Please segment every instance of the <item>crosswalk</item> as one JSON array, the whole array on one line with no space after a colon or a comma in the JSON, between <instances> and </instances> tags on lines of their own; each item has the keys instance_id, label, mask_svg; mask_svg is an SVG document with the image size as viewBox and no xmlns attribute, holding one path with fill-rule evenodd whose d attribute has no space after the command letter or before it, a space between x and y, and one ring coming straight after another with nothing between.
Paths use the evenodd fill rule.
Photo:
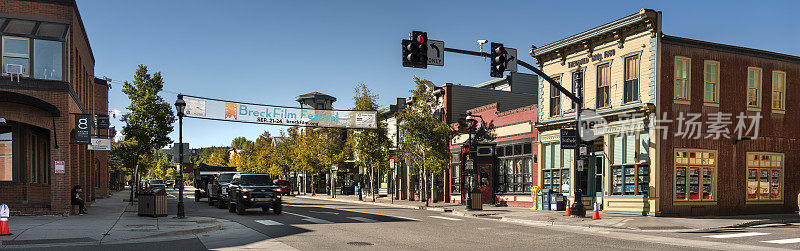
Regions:
<instances>
[{"instance_id":1,"label":"crosswalk","mask_svg":"<svg viewBox=\"0 0 800 251\"><path fill-rule=\"evenodd\" d=\"M318 224L331 224L335 222L296 213L288 212L284 211L283 213L301 218L301 220L309 223ZM382 221L365 217L358 217L355 216L351 217L342 217L344 218L364 223L377 223ZM264 225L269 226L290 225L288 224L282 223L275 220L255 220L255 222ZM420 221L416 219L398 216L392 216L390 217L403 219L411 221ZM324 213L322 212L316 212L319 213Z\"/></svg>"},{"instance_id":2,"label":"crosswalk","mask_svg":"<svg viewBox=\"0 0 800 251\"><path fill-rule=\"evenodd\" d=\"M701 236L706 238L723 239L727 239L740 238L760 236L768 237L772 233L760 232L740 232L736 233L732 233ZM759 241L765 243L778 244L789 244L800 243L800 238L789 238L785 239L761 240Z\"/></svg>"}]
</instances>

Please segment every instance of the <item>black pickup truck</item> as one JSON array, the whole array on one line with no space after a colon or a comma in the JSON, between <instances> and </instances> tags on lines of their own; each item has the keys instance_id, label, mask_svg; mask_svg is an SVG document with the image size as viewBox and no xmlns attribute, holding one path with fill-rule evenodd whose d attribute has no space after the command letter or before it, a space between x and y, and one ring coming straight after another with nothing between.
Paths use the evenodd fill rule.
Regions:
<instances>
[{"instance_id":1,"label":"black pickup truck","mask_svg":"<svg viewBox=\"0 0 800 251\"><path fill-rule=\"evenodd\" d=\"M208 182L208 196L209 198L208 203L212 206L216 205L216 207L222 209L228 206L228 194L227 190L230 182L235 174L239 172L221 172L212 180Z\"/></svg>"},{"instance_id":2,"label":"black pickup truck","mask_svg":"<svg viewBox=\"0 0 800 251\"><path fill-rule=\"evenodd\" d=\"M277 186L273 184L273 180L268 174L235 174L230 183L228 189L229 196L228 197L230 202L229 207L229 212L235 212L240 215L244 214L247 208L262 208L263 211L267 211L271 208L275 214L281 214L282 210L282 204L281 195Z\"/></svg>"},{"instance_id":3,"label":"black pickup truck","mask_svg":"<svg viewBox=\"0 0 800 251\"><path fill-rule=\"evenodd\" d=\"M209 166L201 163L198 167L194 168L195 185L195 201L198 202L203 198L209 198L209 193L210 184L215 178L215 177L221 173L228 172L236 172L236 167Z\"/></svg>"}]
</instances>

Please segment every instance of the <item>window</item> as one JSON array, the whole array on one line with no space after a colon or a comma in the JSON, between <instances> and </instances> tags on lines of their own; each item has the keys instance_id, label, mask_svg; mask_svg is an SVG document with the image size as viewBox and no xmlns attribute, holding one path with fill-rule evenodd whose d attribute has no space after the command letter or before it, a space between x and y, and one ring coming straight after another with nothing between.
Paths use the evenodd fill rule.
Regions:
<instances>
[{"instance_id":1,"label":"window","mask_svg":"<svg viewBox=\"0 0 800 251\"><path fill-rule=\"evenodd\" d=\"M0 181L12 181L12 175L13 153L13 133L9 127L0 127Z\"/></svg>"},{"instance_id":2,"label":"window","mask_svg":"<svg viewBox=\"0 0 800 251\"><path fill-rule=\"evenodd\" d=\"M40 79L57 80L62 80L62 43L57 41L39 40L34 40L34 78Z\"/></svg>"},{"instance_id":3,"label":"window","mask_svg":"<svg viewBox=\"0 0 800 251\"><path fill-rule=\"evenodd\" d=\"M639 99L639 55L630 56L625 59L624 86L624 102L626 103L640 100Z\"/></svg>"},{"instance_id":4,"label":"window","mask_svg":"<svg viewBox=\"0 0 800 251\"><path fill-rule=\"evenodd\" d=\"M23 76L29 76L29 67L30 55L29 40L24 38L20 38L4 36L2 40L3 40L3 65L4 73L7 72L8 64L21 65L23 70Z\"/></svg>"},{"instance_id":5,"label":"window","mask_svg":"<svg viewBox=\"0 0 800 251\"><path fill-rule=\"evenodd\" d=\"M611 143L611 171L610 175L611 183L611 195L634 195L647 196L649 193L650 174L649 161L649 134L647 130L638 132L610 135Z\"/></svg>"},{"instance_id":6,"label":"window","mask_svg":"<svg viewBox=\"0 0 800 251\"><path fill-rule=\"evenodd\" d=\"M550 143L548 144L542 144L542 162L543 166L542 177L542 189L549 189L566 194L570 193L570 179L571 177L570 168L572 164L572 150L564 150L560 149L560 143Z\"/></svg>"},{"instance_id":7,"label":"window","mask_svg":"<svg viewBox=\"0 0 800 251\"><path fill-rule=\"evenodd\" d=\"M715 173L716 167L716 154L714 151L700 150L677 150L675 154L675 201L714 201L717 199L715 195L716 189L716 177Z\"/></svg>"},{"instance_id":8,"label":"window","mask_svg":"<svg viewBox=\"0 0 800 251\"><path fill-rule=\"evenodd\" d=\"M719 73L719 63L715 61L705 61L704 66L704 102L709 103L718 103Z\"/></svg>"},{"instance_id":9,"label":"window","mask_svg":"<svg viewBox=\"0 0 800 251\"><path fill-rule=\"evenodd\" d=\"M772 109L777 110L785 110L785 73L780 71L773 71L772 78Z\"/></svg>"},{"instance_id":10,"label":"window","mask_svg":"<svg viewBox=\"0 0 800 251\"><path fill-rule=\"evenodd\" d=\"M674 86L675 90L674 97L677 100L690 100L690 72L691 59L684 57L675 57L674 70Z\"/></svg>"},{"instance_id":11,"label":"window","mask_svg":"<svg viewBox=\"0 0 800 251\"><path fill-rule=\"evenodd\" d=\"M762 69L754 67L748 67L747 92L747 106L754 108L760 108L760 95L761 81L761 77Z\"/></svg>"},{"instance_id":12,"label":"window","mask_svg":"<svg viewBox=\"0 0 800 251\"><path fill-rule=\"evenodd\" d=\"M454 153L451 157L451 183L452 187L451 188L451 192L454 194L460 194L461 192L461 171L460 154L458 153Z\"/></svg>"},{"instance_id":13,"label":"window","mask_svg":"<svg viewBox=\"0 0 800 251\"><path fill-rule=\"evenodd\" d=\"M596 104L596 108L601 108L609 106L609 94L610 72L610 64L606 63L597 67L597 83Z\"/></svg>"},{"instance_id":14,"label":"window","mask_svg":"<svg viewBox=\"0 0 800 251\"><path fill-rule=\"evenodd\" d=\"M782 192L784 160L784 155L780 153L747 153L747 201L782 201Z\"/></svg>"},{"instance_id":15,"label":"window","mask_svg":"<svg viewBox=\"0 0 800 251\"><path fill-rule=\"evenodd\" d=\"M49 137L44 134L31 131L28 137L27 147L27 163L29 175L29 183L45 184L49 183L49 170L48 166L50 154L49 151Z\"/></svg>"},{"instance_id":16,"label":"window","mask_svg":"<svg viewBox=\"0 0 800 251\"><path fill-rule=\"evenodd\" d=\"M502 157L499 158L496 170L497 176L497 185L494 190L499 193L524 193L529 192L532 185L532 162L531 143L524 143L511 146L501 146L497 149L506 149Z\"/></svg>"},{"instance_id":17,"label":"window","mask_svg":"<svg viewBox=\"0 0 800 251\"><path fill-rule=\"evenodd\" d=\"M550 88L550 116L553 117L561 115L561 94L558 90L558 89L551 85ZM553 80L558 83L560 84L561 82L560 77L554 77Z\"/></svg>"}]
</instances>

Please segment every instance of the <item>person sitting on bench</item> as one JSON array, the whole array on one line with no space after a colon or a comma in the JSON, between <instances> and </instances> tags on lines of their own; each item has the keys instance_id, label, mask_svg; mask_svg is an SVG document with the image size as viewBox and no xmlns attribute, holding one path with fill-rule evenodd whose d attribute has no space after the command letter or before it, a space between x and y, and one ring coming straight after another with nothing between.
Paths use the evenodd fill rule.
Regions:
<instances>
[{"instance_id":1,"label":"person sitting on bench","mask_svg":"<svg viewBox=\"0 0 800 251\"><path fill-rule=\"evenodd\" d=\"M82 187L79 185L77 185L71 189L71 205L78 205L79 207L79 214L82 215L87 213L85 208L85 204L83 199L81 198L80 193L82 193Z\"/></svg>"}]
</instances>

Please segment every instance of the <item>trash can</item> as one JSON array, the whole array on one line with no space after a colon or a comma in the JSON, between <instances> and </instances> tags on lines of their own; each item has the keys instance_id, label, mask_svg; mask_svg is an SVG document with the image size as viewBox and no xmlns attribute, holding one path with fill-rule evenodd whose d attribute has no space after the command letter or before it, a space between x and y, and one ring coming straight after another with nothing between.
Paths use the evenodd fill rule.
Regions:
<instances>
[{"instance_id":1,"label":"trash can","mask_svg":"<svg viewBox=\"0 0 800 251\"><path fill-rule=\"evenodd\" d=\"M138 215L141 216L158 217L162 217L167 216L167 209L166 190L159 188L153 189L148 189L138 193L139 200L138 205Z\"/></svg>"},{"instance_id":2,"label":"trash can","mask_svg":"<svg viewBox=\"0 0 800 251\"><path fill-rule=\"evenodd\" d=\"M550 207L551 211L564 211L565 209L565 202L563 194L551 194L550 199Z\"/></svg>"},{"instance_id":3,"label":"trash can","mask_svg":"<svg viewBox=\"0 0 800 251\"><path fill-rule=\"evenodd\" d=\"M482 210L482 191L476 188L470 192L470 200L469 209L474 210Z\"/></svg>"},{"instance_id":4,"label":"trash can","mask_svg":"<svg viewBox=\"0 0 800 251\"><path fill-rule=\"evenodd\" d=\"M541 208L541 210L549 211L550 209L550 195L552 192L552 190L548 189L542 189L541 191L541 195L539 199Z\"/></svg>"}]
</instances>

